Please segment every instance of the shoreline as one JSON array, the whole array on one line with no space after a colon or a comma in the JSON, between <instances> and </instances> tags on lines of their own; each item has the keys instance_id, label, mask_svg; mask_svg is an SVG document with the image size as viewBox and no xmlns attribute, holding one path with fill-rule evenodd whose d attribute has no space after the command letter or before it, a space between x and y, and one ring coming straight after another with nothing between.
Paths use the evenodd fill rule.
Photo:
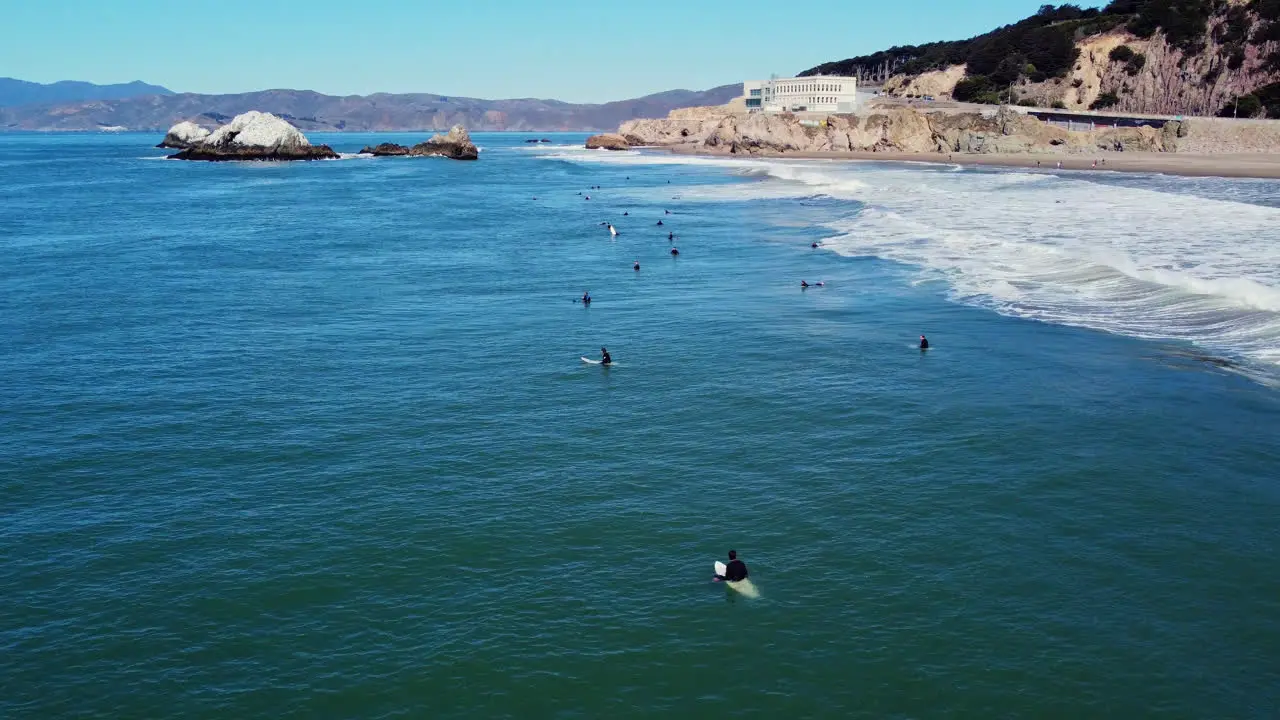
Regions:
<instances>
[{"instance_id":1,"label":"shoreline","mask_svg":"<svg viewBox=\"0 0 1280 720\"><path fill-rule=\"evenodd\" d=\"M984 167L1036 169L1060 172L1101 171L1136 173L1150 173L1188 177L1211 177L1265 179L1280 179L1280 154L1217 154L1213 155L1145 152L1101 152L1095 155L926 153L855 151L808 152L765 152L747 155L737 155L684 145L650 147L680 155L753 159L811 159L914 163ZM1097 167L1092 167L1095 160L1099 163Z\"/></svg>"}]
</instances>

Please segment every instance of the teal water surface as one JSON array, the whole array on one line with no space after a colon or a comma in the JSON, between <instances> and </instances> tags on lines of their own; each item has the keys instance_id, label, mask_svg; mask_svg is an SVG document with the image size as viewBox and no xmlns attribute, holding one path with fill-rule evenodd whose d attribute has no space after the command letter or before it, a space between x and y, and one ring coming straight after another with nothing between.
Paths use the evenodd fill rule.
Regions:
<instances>
[{"instance_id":1,"label":"teal water surface","mask_svg":"<svg viewBox=\"0 0 1280 720\"><path fill-rule=\"evenodd\" d=\"M1090 294L1089 314L1027 286L1015 299L882 250L834 252L833 224L875 223L897 208L748 168L527 146L520 135L487 134L478 163L386 158L295 164L191 164L161 161L150 136L0 135L0 718L559 717L1102 717L1273 718L1280 705L1280 400L1264 367L1271 336L1195 334L1234 321L1267 328L1267 302L1196 325L1156 328L1161 314ZM1066 181L1046 177L1058 199L1086 191L1169 202L1185 197L1266 219L1280 184L1103 176ZM904 182L945 199L1012 175L867 165L840 167L871 188ZM748 600L710 581L712 561L739 550L762 596ZM980 235L991 208L960 206L967 233ZM345 153L388 136L320 136ZM893 242L904 252L941 235L925 228ZM585 365L607 344L618 366Z\"/></svg>"}]
</instances>

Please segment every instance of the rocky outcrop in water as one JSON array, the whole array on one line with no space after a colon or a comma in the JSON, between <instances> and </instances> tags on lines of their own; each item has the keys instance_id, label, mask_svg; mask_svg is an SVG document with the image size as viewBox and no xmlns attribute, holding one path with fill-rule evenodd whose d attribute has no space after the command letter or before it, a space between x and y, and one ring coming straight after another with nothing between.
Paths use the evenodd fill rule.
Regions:
<instances>
[{"instance_id":1,"label":"rocky outcrop in water","mask_svg":"<svg viewBox=\"0 0 1280 720\"><path fill-rule=\"evenodd\" d=\"M252 111L237 116L230 122L220 127L203 140L169 157L173 159L214 161L249 160L271 160L275 161L296 160L337 159L339 155L326 145L315 146L296 128L287 122L269 113Z\"/></svg>"},{"instance_id":2,"label":"rocky outcrop in water","mask_svg":"<svg viewBox=\"0 0 1280 720\"><path fill-rule=\"evenodd\" d=\"M155 147L174 149L186 149L203 142L210 135L210 131L190 121L183 121L172 126L166 134L163 140Z\"/></svg>"},{"instance_id":3,"label":"rocky outcrop in water","mask_svg":"<svg viewBox=\"0 0 1280 720\"><path fill-rule=\"evenodd\" d=\"M638 120L624 123L618 132L630 145L677 146L703 152L752 155L798 153L843 152L972 153L976 154L1096 152L1100 150L1165 152L1175 150L1187 131L1184 123L1169 122L1163 130L1151 128L1114 128L1085 132L1071 132L1006 107L990 112L926 112L901 107L874 109L863 115L833 115L803 121L793 114L733 113L722 107L677 110L662 120Z\"/></svg>"},{"instance_id":4,"label":"rocky outcrop in water","mask_svg":"<svg viewBox=\"0 0 1280 720\"><path fill-rule=\"evenodd\" d=\"M393 143L382 143L376 146L366 146L359 151L359 154L365 154L377 156L404 156L410 154L410 148L406 146Z\"/></svg>"},{"instance_id":5,"label":"rocky outcrop in water","mask_svg":"<svg viewBox=\"0 0 1280 720\"><path fill-rule=\"evenodd\" d=\"M459 125L454 127L447 133L439 133L422 143L409 147L393 143L383 143L376 146L366 146L359 153L377 156L438 156L461 160L476 160L479 156L479 151L472 141L466 129Z\"/></svg>"},{"instance_id":6,"label":"rocky outcrop in water","mask_svg":"<svg viewBox=\"0 0 1280 720\"><path fill-rule=\"evenodd\" d=\"M630 144L626 138L619 134L609 133L592 136L586 139L585 148L590 149L625 150L630 149Z\"/></svg>"}]
</instances>

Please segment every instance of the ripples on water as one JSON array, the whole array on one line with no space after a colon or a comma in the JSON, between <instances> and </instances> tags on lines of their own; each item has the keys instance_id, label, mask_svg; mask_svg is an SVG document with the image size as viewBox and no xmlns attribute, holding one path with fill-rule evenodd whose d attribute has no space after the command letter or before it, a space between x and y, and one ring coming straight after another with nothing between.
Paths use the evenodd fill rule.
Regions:
<instances>
[{"instance_id":1,"label":"ripples on water","mask_svg":"<svg viewBox=\"0 0 1280 720\"><path fill-rule=\"evenodd\" d=\"M1219 352L1264 378L1275 267L1265 187L1229 181L1124 180L822 163L743 163L515 147L522 137L485 136L481 163L382 159L294 165L191 165L141 161L140 137L0 137L0 334L0 591L0 714L7 717L624 716L1270 716L1279 698L1280 589L1275 576L1279 404L1274 391L1199 359ZM762 597L750 602L708 582L712 563L732 546L744 554ZM608 370L578 361L605 343L622 366ZM1235 277L1260 285L1262 301L1243 304ZM375 138L323 138L348 151ZM667 229L679 235L680 259L668 257ZM927 355L911 347L921 331L935 342ZM589 309L571 302L587 288L596 299ZM1142 342L1130 334L1200 343ZM828 286L800 292L800 277ZM600 221L623 230L611 243Z\"/></svg>"}]
</instances>

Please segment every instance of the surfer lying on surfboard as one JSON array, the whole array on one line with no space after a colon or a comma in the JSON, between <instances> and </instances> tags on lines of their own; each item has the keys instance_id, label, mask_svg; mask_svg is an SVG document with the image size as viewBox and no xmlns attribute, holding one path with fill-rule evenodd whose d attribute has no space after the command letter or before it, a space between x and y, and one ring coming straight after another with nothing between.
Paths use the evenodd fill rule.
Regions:
<instances>
[{"instance_id":1,"label":"surfer lying on surfboard","mask_svg":"<svg viewBox=\"0 0 1280 720\"><path fill-rule=\"evenodd\" d=\"M726 569L723 574L715 574L715 579L720 581L737 582L747 579L748 575L748 571L747 567L743 561L737 559L737 555L735 550L730 550L728 554L730 562L727 564Z\"/></svg>"}]
</instances>

